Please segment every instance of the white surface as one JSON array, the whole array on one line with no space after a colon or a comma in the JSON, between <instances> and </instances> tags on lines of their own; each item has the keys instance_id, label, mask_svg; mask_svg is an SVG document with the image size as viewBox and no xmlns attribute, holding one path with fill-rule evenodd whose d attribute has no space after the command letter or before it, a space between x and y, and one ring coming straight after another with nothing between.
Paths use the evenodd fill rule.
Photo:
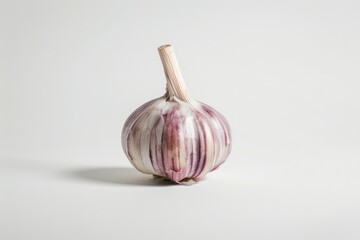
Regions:
<instances>
[{"instance_id":1,"label":"white surface","mask_svg":"<svg viewBox=\"0 0 360 240\"><path fill-rule=\"evenodd\" d=\"M358 1L171 1L0 1L0 240L37 239L278 239L359 239L360 203L360 71L360 5ZM156 47L166 43L174 45L185 80L193 97L214 107L226 116L233 129L233 150L227 162L204 181L194 186L158 185L131 168L120 147L120 130L127 116L139 105L164 93L165 79Z\"/></svg>"}]
</instances>

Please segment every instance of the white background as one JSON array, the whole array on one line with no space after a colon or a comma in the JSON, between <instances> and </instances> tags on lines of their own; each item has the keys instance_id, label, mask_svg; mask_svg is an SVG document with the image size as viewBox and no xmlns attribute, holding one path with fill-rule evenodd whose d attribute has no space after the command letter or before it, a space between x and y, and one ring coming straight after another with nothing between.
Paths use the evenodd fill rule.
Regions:
<instances>
[{"instance_id":1,"label":"white background","mask_svg":"<svg viewBox=\"0 0 360 240\"><path fill-rule=\"evenodd\" d=\"M140 1L15 1L0 1L0 239L8 240L91 239L299 239L360 239L360 206L360 1L352 1ZM131 112L143 103L164 94L165 78L156 47L169 43L174 46L185 80L193 97L212 106L226 116L233 130L233 150L226 163L202 182L189 187L154 183L149 176L138 173L132 168L121 149L120 134L123 123Z\"/></svg>"}]
</instances>

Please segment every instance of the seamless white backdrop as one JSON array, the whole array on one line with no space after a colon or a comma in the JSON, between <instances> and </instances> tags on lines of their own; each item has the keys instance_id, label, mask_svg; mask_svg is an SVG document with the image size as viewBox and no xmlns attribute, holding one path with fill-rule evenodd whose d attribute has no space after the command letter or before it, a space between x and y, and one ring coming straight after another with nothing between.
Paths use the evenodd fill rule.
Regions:
<instances>
[{"instance_id":1,"label":"seamless white backdrop","mask_svg":"<svg viewBox=\"0 0 360 240\"><path fill-rule=\"evenodd\" d=\"M360 3L356 1L322 1L139 1L6 1L0 2L0 239L191 239L359 239L360 160ZM156 47L169 43L174 46L185 80L193 97L214 107L226 116L233 130L233 150L226 163L204 181L190 187L152 183L149 176L135 173L120 147L120 134L123 123L131 112L143 103L164 94L165 79Z\"/></svg>"}]
</instances>

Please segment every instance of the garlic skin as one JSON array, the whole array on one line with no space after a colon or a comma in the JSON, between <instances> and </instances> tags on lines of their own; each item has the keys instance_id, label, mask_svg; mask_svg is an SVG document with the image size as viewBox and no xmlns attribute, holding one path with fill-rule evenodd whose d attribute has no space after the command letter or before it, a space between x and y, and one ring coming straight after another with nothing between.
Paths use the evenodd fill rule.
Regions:
<instances>
[{"instance_id":1,"label":"garlic skin","mask_svg":"<svg viewBox=\"0 0 360 240\"><path fill-rule=\"evenodd\" d=\"M209 172L214 170L220 166L227 158L231 150L231 138L230 127L224 116L206 104L195 101L188 94L187 89L180 73L174 51L170 45L164 45L159 48L160 57L161 57L167 79L167 93L163 96L148 102L144 104L137 109L129 116L124 125L122 132L122 146L127 157L135 168L144 173L168 179L178 183L188 183L192 180L197 181L202 178Z\"/></svg>"}]
</instances>

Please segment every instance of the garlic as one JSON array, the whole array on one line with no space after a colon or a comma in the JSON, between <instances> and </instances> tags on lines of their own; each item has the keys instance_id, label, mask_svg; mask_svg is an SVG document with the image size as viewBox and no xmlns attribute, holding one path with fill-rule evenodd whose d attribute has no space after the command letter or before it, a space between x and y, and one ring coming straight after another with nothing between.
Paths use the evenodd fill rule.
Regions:
<instances>
[{"instance_id":1,"label":"garlic","mask_svg":"<svg viewBox=\"0 0 360 240\"><path fill-rule=\"evenodd\" d=\"M181 184L187 184L200 179L207 173L216 169L224 162L231 150L231 137L229 125L224 116L206 104L196 101L190 97L178 66L174 51L171 45L165 45L158 48L167 80L166 92L164 96L147 102L134 111L125 122L122 132L122 146L126 155L134 167L145 174L152 174L156 178L168 179Z\"/></svg>"}]
</instances>

